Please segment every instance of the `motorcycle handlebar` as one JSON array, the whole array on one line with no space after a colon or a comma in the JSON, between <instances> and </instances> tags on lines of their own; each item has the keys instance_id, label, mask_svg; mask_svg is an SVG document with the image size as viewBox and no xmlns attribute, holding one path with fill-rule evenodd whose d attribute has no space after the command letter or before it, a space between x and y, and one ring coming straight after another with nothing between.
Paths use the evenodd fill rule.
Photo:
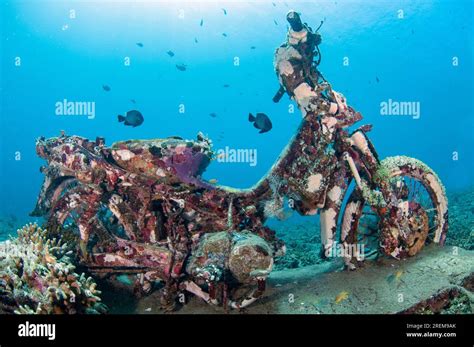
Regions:
<instances>
[{"instance_id":1,"label":"motorcycle handlebar","mask_svg":"<svg viewBox=\"0 0 474 347\"><path fill-rule=\"evenodd\" d=\"M288 22L290 25L293 31L297 32L301 31L304 27L299 14L297 12L293 11L289 11L286 17Z\"/></svg>"}]
</instances>

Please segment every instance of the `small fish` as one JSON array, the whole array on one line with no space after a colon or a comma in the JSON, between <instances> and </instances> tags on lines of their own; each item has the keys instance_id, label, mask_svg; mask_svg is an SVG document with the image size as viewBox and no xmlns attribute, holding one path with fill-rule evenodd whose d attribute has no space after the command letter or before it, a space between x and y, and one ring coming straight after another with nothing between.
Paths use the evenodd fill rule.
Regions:
<instances>
[{"instance_id":1,"label":"small fish","mask_svg":"<svg viewBox=\"0 0 474 347\"><path fill-rule=\"evenodd\" d=\"M172 51L170 50L166 52L170 57L172 57L176 54Z\"/></svg>"},{"instance_id":2,"label":"small fish","mask_svg":"<svg viewBox=\"0 0 474 347\"><path fill-rule=\"evenodd\" d=\"M338 295L337 295L335 299L335 303L338 304L343 301L347 299L348 299L349 295L349 292L345 291L340 292Z\"/></svg>"},{"instance_id":3,"label":"small fish","mask_svg":"<svg viewBox=\"0 0 474 347\"><path fill-rule=\"evenodd\" d=\"M278 24L276 20L274 18L274 24L278 26Z\"/></svg>"},{"instance_id":4,"label":"small fish","mask_svg":"<svg viewBox=\"0 0 474 347\"><path fill-rule=\"evenodd\" d=\"M228 88L231 86L228 84L224 84L223 86L224 88Z\"/></svg>"},{"instance_id":5,"label":"small fish","mask_svg":"<svg viewBox=\"0 0 474 347\"><path fill-rule=\"evenodd\" d=\"M197 38L194 38L194 42L197 43L198 43L198 42Z\"/></svg>"},{"instance_id":6,"label":"small fish","mask_svg":"<svg viewBox=\"0 0 474 347\"><path fill-rule=\"evenodd\" d=\"M137 104L136 103L135 99L130 99L130 100L133 104Z\"/></svg>"},{"instance_id":7,"label":"small fish","mask_svg":"<svg viewBox=\"0 0 474 347\"><path fill-rule=\"evenodd\" d=\"M142 48L143 47L144 47L143 43L139 42L136 43L137 46Z\"/></svg>"},{"instance_id":8,"label":"small fish","mask_svg":"<svg viewBox=\"0 0 474 347\"><path fill-rule=\"evenodd\" d=\"M225 16L226 14L227 16L227 12L225 8L222 8L222 10Z\"/></svg>"},{"instance_id":9,"label":"small fish","mask_svg":"<svg viewBox=\"0 0 474 347\"><path fill-rule=\"evenodd\" d=\"M391 283L400 281L400 279L403 274L403 270L398 270L398 271L392 274L387 277L387 282Z\"/></svg>"},{"instance_id":10,"label":"small fish","mask_svg":"<svg viewBox=\"0 0 474 347\"><path fill-rule=\"evenodd\" d=\"M217 114L213 112L214 113L210 113L209 115L214 118L218 117L217 116Z\"/></svg>"},{"instance_id":11,"label":"small fish","mask_svg":"<svg viewBox=\"0 0 474 347\"><path fill-rule=\"evenodd\" d=\"M229 36L225 33L222 33L222 36L227 37Z\"/></svg>"},{"instance_id":12,"label":"small fish","mask_svg":"<svg viewBox=\"0 0 474 347\"><path fill-rule=\"evenodd\" d=\"M218 180L214 178L212 180L211 178L208 182L211 184L217 184Z\"/></svg>"},{"instance_id":13,"label":"small fish","mask_svg":"<svg viewBox=\"0 0 474 347\"><path fill-rule=\"evenodd\" d=\"M256 46L251 46L250 49L254 50L255 48L256 50Z\"/></svg>"},{"instance_id":14,"label":"small fish","mask_svg":"<svg viewBox=\"0 0 474 347\"><path fill-rule=\"evenodd\" d=\"M201 19L200 24L201 28L203 25L204 21L205 20Z\"/></svg>"},{"instance_id":15,"label":"small fish","mask_svg":"<svg viewBox=\"0 0 474 347\"><path fill-rule=\"evenodd\" d=\"M103 85L102 87L104 91L108 91L107 92L111 90L110 86L107 85Z\"/></svg>"},{"instance_id":16,"label":"small fish","mask_svg":"<svg viewBox=\"0 0 474 347\"><path fill-rule=\"evenodd\" d=\"M400 279L403 274L403 270L398 270L395 275L395 277L398 281Z\"/></svg>"},{"instance_id":17,"label":"small fish","mask_svg":"<svg viewBox=\"0 0 474 347\"><path fill-rule=\"evenodd\" d=\"M118 115L118 121L124 123L124 125L129 126L136 127L142 124L144 120L144 118L140 112L136 110L132 110L127 112L125 116L121 115Z\"/></svg>"},{"instance_id":18,"label":"small fish","mask_svg":"<svg viewBox=\"0 0 474 347\"><path fill-rule=\"evenodd\" d=\"M378 77L376 77L376 82L379 83L380 81Z\"/></svg>"},{"instance_id":19,"label":"small fish","mask_svg":"<svg viewBox=\"0 0 474 347\"><path fill-rule=\"evenodd\" d=\"M182 63L180 64L176 64L176 68L181 71L186 71L187 67L188 66Z\"/></svg>"},{"instance_id":20,"label":"small fish","mask_svg":"<svg viewBox=\"0 0 474 347\"><path fill-rule=\"evenodd\" d=\"M266 114L262 113L257 113L255 117L250 113L249 112L248 118L249 122L253 122L255 128L260 129L260 133L264 133L270 131L272 128L272 123L268 116Z\"/></svg>"},{"instance_id":21,"label":"small fish","mask_svg":"<svg viewBox=\"0 0 474 347\"><path fill-rule=\"evenodd\" d=\"M275 8L276 7L276 3L272 2L272 4Z\"/></svg>"}]
</instances>

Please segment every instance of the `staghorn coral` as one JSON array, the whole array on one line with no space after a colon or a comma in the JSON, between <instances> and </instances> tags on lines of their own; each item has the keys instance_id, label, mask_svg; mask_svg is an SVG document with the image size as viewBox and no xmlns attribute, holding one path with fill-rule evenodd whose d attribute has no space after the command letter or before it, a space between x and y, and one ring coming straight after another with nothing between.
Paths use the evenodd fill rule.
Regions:
<instances>
[{"instance_id":1,"label":"staghorn coral","mask_svg":"<svg viewBox=\"0 0 474 347\"><path fill-rule=\"evenodd\" d=\"M91 277L86 278L84 272L80 275L74 272L75 268L69 257L72 253L67 244L59 238L52 238L45 229L31 223L18 230L18 236L0 244L0 312L6 313L29 314L64 314L87 313L105 313L106 306L100 303L100 292L96 288L96 284Z\"/></svg>"}]
</instances>

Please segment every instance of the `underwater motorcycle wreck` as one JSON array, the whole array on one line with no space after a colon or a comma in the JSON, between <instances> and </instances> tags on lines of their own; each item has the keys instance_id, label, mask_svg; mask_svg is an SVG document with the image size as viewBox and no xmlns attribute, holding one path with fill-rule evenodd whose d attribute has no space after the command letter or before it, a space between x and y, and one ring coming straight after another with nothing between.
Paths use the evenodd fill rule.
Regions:
<instances>
[{"instance_id":1,"label":"underwater motorcycle wreck","mask_svg":"<svg viewBox=\"0 0 474 347\"><path fill-rule=\"evenodd\" d=\"M320 58L318 46L321 41L319 34L303 23L297 13L290 11L287 17L291 27L286 42L276 50L274 64L281 87L275 98L276 102L285 92L297 103L303 115L303 121L296 134L265 177L249 190L211 185L200 177L213 157L210 140L200 134L194 142L176 137L163 139L122 141L107 147L103 138L90 141L77 135L37 139L36 152L49 163L41 169L46 177L33 215L46 217L48 230L62 232L68 228L77 228L79 256L83 264L95 275L136 274L136 287L146 292L151 290L154 282L163 281L162 303L166 308L173 309L177 294L185 291L193 293L209 303L242 309L261 297L275 257L284 254L285 246L264 223L269 217L281 215L285 204L303 215L320 213L322 242L327 257L336 244L336 230L340 223L340 241L346 266L353 270L365 256L359 245L372 237L381 253L398 258L413 256L428 242L443 244L448 230L448 209L444 188L436 174L420 160L402 156L387 158L381 161L366 134L372 126L363 126L350 133L346 129L363 117L347 105L343 95L334 91L317 70Z\"/></svg>"}]
</instances>

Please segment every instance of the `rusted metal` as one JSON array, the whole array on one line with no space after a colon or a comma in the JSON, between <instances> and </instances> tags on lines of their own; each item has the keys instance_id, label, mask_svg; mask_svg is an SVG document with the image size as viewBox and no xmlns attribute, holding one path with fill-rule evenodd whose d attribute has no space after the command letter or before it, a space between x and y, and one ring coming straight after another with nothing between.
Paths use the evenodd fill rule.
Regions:
<instances>
[{"instance_id":1,"label":"rusted metal","mask_svg":"<svg viewBox=\"0 0 474 347\"><path fill-rule=\"evenodd\" d=\"M407 243L412 237L409 220L402 210L404 198L393 185L406 175L416 179L427 189L436 212L435 242L443 243L447 229L447 202L443 187L435 173L424 164L414 159L405 157L388 158L381 162L366 134L372 127L366 124L350 134L347 129L363 116L347 104L345 97L324 80L312 60L321 38L305 24L300 31L289 30L287 41L276 50L274 64L280 85L297 104L303 116L302 123L295 136L266 175L250 189L242 190L211 184L200 177L213 157L211 140L199 133L195 141L175 137L163 139L122 141L107 147L102 137L92 141L82 137L63 134L59 137L38 139L36 149L39 156L48 162L42 170L45 178L34 214L46 216L48 229L61 231L65 224L73 224L79 232L78 245L82 262L93 272L117 271L144 274L139 284L149 289L153 280L165 282L162 303L171 308L179 288L187 289L207 301L237 307L250 303L262 294L275 257L284 253L284 244L265 223L268 218L280 215L285 203L302 215L321 214L322 241L327 254L334 245L338 219L343 200L354 174L358 173L358 186L352 193L344 209L340 240L346 249L358 243L359 220L364 206L369 206L378 217L383 251L395 257L411 255ZM227 296L232 288L250 284L258 287L250 296L239 300ZM353 253L345 257L347 266L352 269L359 255ZM417 213L408 204L411 218Z\"/></svg>"}]
</instances>

